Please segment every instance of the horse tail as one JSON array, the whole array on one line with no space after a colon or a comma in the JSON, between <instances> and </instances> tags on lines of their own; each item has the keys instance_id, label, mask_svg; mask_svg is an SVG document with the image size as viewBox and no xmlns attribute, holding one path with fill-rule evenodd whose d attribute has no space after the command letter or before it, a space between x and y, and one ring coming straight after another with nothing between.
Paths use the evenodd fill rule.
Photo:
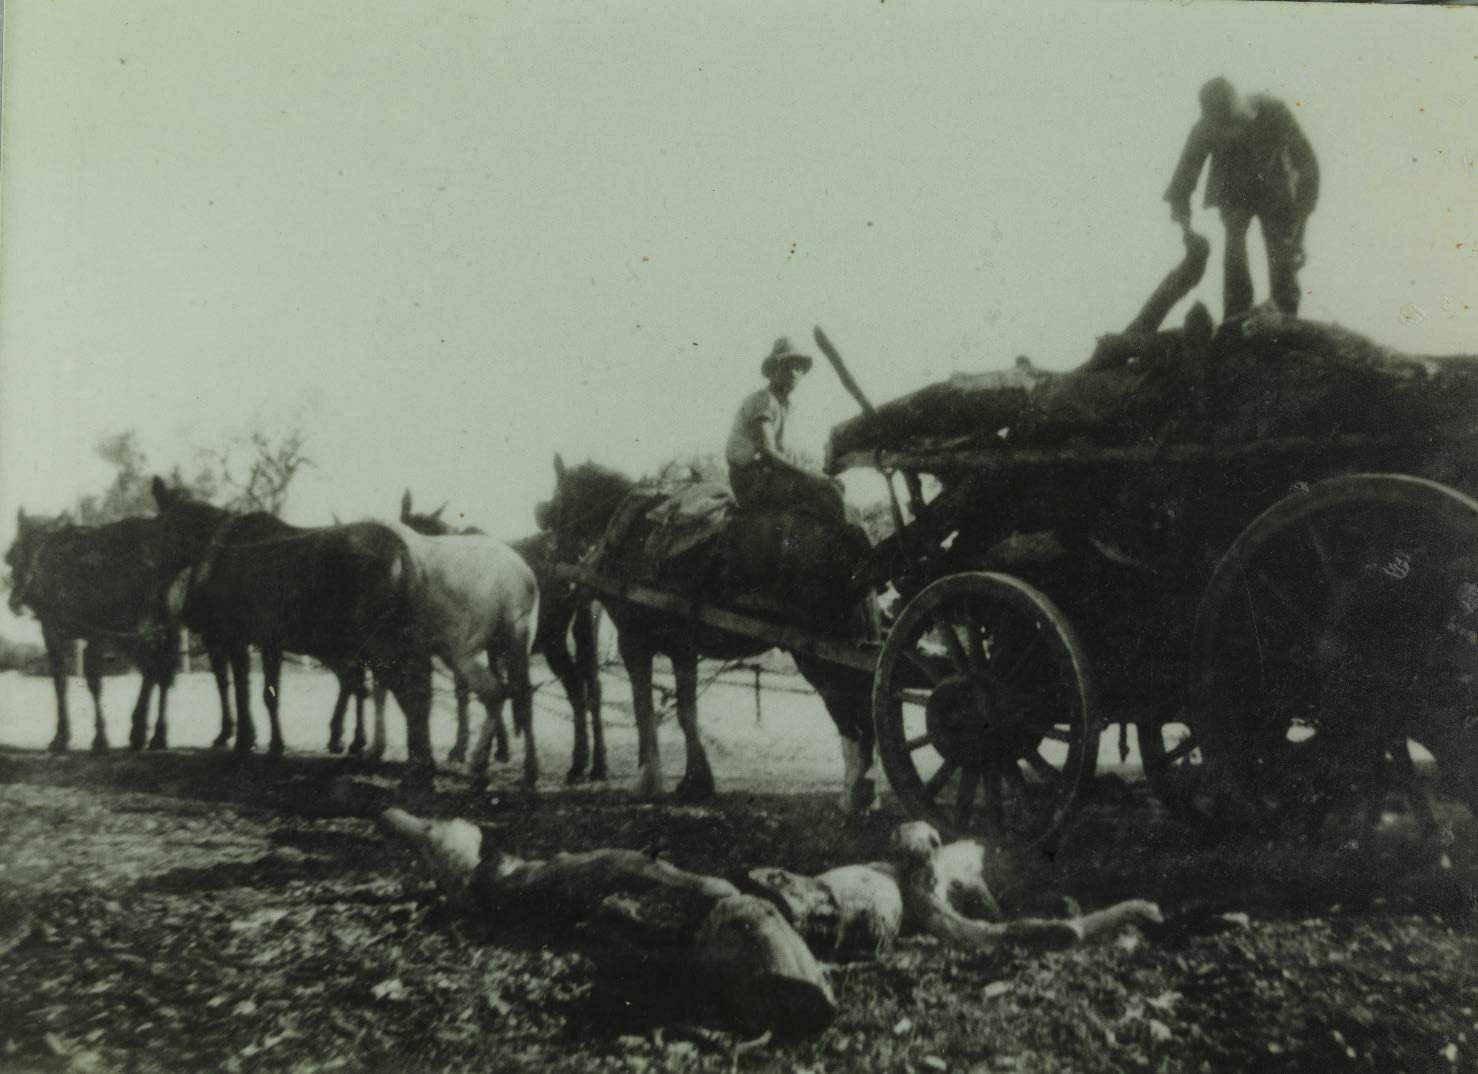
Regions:
<instances>
[{"instance_id":1,"label":"horse tail","mask_svg":"<svg viewBox=\"0 0 1478 1074\"><path fill-rule=\"evenodd\" d=\"M527 602L517 615L512 625L514 636L509 659L513 664L510 670L514 679L513 688L515 692L530 693L531 689L529 678L529 663L537 633L540 598L537 584L531 582ZM530 733L531 705L515 703L513 707L515 733L523 735Z\"/></svg>"}]
</instances>

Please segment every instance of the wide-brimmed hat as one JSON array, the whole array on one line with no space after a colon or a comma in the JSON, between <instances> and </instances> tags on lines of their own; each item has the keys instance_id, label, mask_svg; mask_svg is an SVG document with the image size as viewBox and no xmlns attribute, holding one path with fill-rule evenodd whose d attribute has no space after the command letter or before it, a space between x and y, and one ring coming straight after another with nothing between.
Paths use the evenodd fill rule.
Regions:
<instances>
[{"instance_id":1,"label":"wide-brimmed hat","mask_svg":"<svg viewBox=\"0 0 1478 1074\"><path fill-rule=\"evenodd\" d=\"M797 351L791 345L788 337L780 337L775 342L771 352L764 360L761 367L761 375L767 378L775 371L785 365L794 365L800 368L802 372L809 372L813 364L812 357Z\"/></svg>"}]
</instances>

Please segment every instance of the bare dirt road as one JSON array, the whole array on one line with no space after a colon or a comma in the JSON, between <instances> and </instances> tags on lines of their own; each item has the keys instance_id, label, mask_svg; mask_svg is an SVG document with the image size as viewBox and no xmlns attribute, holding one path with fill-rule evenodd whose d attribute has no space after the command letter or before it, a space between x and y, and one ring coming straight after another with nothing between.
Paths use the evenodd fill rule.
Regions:
<instances>
[{"instance_id":1,"label":"bare dirt road","mask_svg":"<svg viewBox=\"0 0 1478 1074\"><path fill-rule=\"evenodd\" d=\"M1397 1071L1478 1071L1478 940L1472 932L1478 832L1467 813L1450 806L1446 869L1399 815L1358 848L1333 831L1316 845L1208 844L1162 812L1130 770L1107 774L1055 853L997 859L999 895L1012 908L1059 913L1067 896L1087 908L1132 895L1160 900L1170 925L1073 952L976 956L912 938L873 959L831 969L841 1013L834 1027L810 1042L740 1049L686 981L617 978L582 937L458 919L378 832L371 814L394 796L404 731L392 705L390 763L369 766L322 754L334 686L326 676L301 670L285 686L289 757L237 759L207 750L218 716L208 676L186 675L171 704L171 752L91 755L87 697L74 683L74 753L57 758L42 751L53 730L50 685L40 679L0 678L0 951L0 1071L614 1070L619 1071ZM604 846L648 849L688 868L723 875L759 863L808 872L876 857L901 814L889 796L869 819L845 824L834 802L841 768L833 732L820 704L802 693L766 693L759 718L744 675L708 689L700 703L721 797L702 808L638 803L627 790L635 749L620 679L608 681L612 784L564 787L571 728L559 697L545 689L536 718L546 778L532 795L516 786L516 765L498 770L487 796L470 797L462 770L445 766L419 810L476 819L488 843L529 857ZM108 680L112 741L122 744L135 678ZM439 697L433 729L438 755L451 745L450 697ZM680 741L669 720L662 737L669 776L681 771Z\"/></svg>"}]
</instances>

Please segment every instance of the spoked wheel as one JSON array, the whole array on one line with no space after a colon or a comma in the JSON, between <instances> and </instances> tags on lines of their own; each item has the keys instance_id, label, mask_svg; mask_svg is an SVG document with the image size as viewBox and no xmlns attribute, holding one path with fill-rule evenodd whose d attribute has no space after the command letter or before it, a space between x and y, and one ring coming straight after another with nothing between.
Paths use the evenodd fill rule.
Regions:
<instances>
[{"instance_id":1,"label":"spoked wheel","mask_svg":"<svg viewBox=\"0 0 1478 1074\"><path fill-rule=\"evenodd\" d=\"M1135 721L1138 748L1146 778L1165 807L1183 818L1195 821L1204 819L1198 809L1198 796L1202 793L1204 774L1201 769L1204 758L1183 709L1164 708L1142 714Z\"/></svg>"},{"instance_id":2,"label":"spoked wheel","mask_svg":"<svg viewBox=\"0 0 1478 1074\"><path fill-rule=\"evenodd\" d=\"M1094 769L1098 745L1094 690L1084 649L1071 625L1048 597L1020 580L993 572L950 575L929 585L903 609L882 647L874 681L873 709L881 761L892 788L912 816L927 820L951 837L975 835L1022 844L1045 844L1057 833Z\"/></svg>"},{"instance_id":3,"label":"spoked wheel","mask_svg":"<svg viewBox=\"0 0 1478 1074\"><path fill-rule=\"evenodd\" d=\"M1274 504L1243 532L1222 559L1201 602L1193 638L1189 737L1161 758L1187 802L1221 824L1315 828L1331 810L1380 807L1389 791L1400 791L1423 824L1432 824L1432 811L1413 763L1414 742L1435 755L1447 782L1473 808L1478 745L1473 703L1478 657L1478 501L1431 481L1400 475L1349 475L1320 483Z\"/></svg>"}]
</instances>

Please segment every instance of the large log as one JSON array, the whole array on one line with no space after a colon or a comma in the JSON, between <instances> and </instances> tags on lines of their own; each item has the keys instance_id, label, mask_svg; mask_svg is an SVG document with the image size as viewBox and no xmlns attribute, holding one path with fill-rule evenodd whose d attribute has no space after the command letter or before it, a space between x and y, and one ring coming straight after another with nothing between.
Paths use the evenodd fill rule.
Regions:
<instances>
[{"instance_id":1,"label":"large log","mask_svg":"<svg viewBox=\"0 0 1478 1074\"><path fill-rule=\"evenodd\" d=\"M770 901L741 892L726 880L690 873L635 851L612 849L559 855L546 860L525 860L498 851L484 854L480 829L464 821L430 822L391 808L382 815L385 826L417 849L439 886L460 909L490 923L529 918L564 928L580 925L585 933L617 947L635 968L688 969L709 987L731 1022L748 1033L770 1032L783 1039L821 1033L835 1018L836 1002L827 980L807 945Z\"/></svg>"},{"instance_id":2,"label":"large log","mask_svg":"<svg viewBox=\"0 0 1478 1074\"><path fill-rule=\"evenodd\" d=\"M817 960L873 956L910 931L928 934L952 945L983 951L1008 945L1033 950L1059 949L1128 925L1161 921L1156 905L1139 899L1070 919L983 920L968 913L1000 915L985 879L983 846L970 840L944 845L935 829L923 822L903 823L894 834L889 861L839 867L812 878L777 869L755 869L746 876L747 895L726 880L690 873L635 851L612 849L558 855L538 862L483 849L480 830L464 821L431 822L391 808L382 816L387 829L413 845L446 895L464 911L492 923L519 916L566 928L578 925L584 934L616 946L633 966L693 972L712 991L733 1023L746 1031L794 1038L820 1032L835 1019L836 1001Z\"/></svg>"}]
</instances>

